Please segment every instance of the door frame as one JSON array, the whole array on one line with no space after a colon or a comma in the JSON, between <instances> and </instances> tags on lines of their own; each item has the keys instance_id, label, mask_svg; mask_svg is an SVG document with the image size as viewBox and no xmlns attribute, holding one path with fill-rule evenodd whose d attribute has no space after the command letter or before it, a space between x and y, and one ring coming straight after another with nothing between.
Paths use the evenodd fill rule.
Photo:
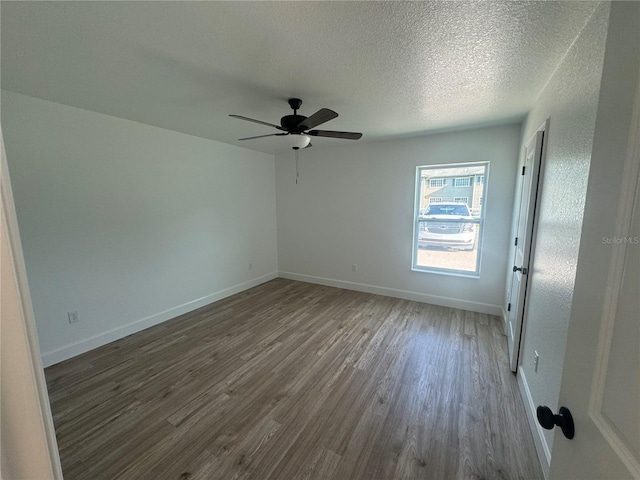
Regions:
<instances>
[{"instance_id":1,"label":"door frame","mask_svg":"<svg viewBox=\"0 0 640 480\"><path fill-rule=\"evenodd\" d=\"M548 141L550 120L548 117L535 131L533 135L524 143L522 149L523 155L527 145L535 143L537 135L542 132L542 144L539 157L535 158L532 167L531 186L529 190L528 209L529 213L525 229L525 252L528 247L527 259L526 263L528 272L524 277L525 287L522 291L522 302L520 318L516 321L520 323L520 330L517 340L517 348L514 336L515 363L509 357L510 368L515 374L522 361L520 354L527 318L527 304L526 300L529 295L531 284L529 280L533 271L535 256L535 247L538 222L535 221L537 212L539 212L542 195L541 195L544 177L544 171ZM505 333L509 336L509 309L505 317ZM509 262L509 272L511 272L512 264L516 254L516 248L514 244L514 249ZM513 280L509 279L510 284L507 302L510 303L512 293ZM516 224L513 237L514 241L518 233L518 224ZM514 216L520 213L514 212Z\"/></svg>"},{"instance_id":2,"label":"door frame","mask_svg":"<svg viewBox=\"0 0 640 480\"><path fill-rule=\"evenodd\" d=\"M25 367L31 371L31 378L24 378L24 382L33 384L39 412L32 412L33 416L39 414L41 420L43 437L40 445L46 445L47 452L41 451L31 451L30 455L48 455L51 478L55 480L62 480L63 478L54 424L52 416L45 376L41 356L35 320L20 237L14 200L10 179L2 130L0 125L0 198L9 250L12 260L15 277L15 285L19 298L21 308L23 328L26 338L27 355L30 360L30 365Z\"/></svg>"}]
</instances>

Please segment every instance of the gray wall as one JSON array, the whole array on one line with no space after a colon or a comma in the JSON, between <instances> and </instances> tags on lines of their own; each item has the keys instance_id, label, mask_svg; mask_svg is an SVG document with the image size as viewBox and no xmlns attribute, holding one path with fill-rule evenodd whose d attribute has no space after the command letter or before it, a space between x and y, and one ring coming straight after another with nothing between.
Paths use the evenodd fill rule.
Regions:
<instances>
[{"instance_id":1,"label":"gray wall","mask_svg":"<svg viewBox=\"0 0 640 480\"><path fill-rule=\"evenodd\" d=\"M39 337L45 365L54 363L277 276L274 156L8 92L2 91L2 125ZM81 322L68 324L67 311L78 310Z\"/></svg>"},{"instance_id":2,"label":"gray wall","mask_svg":"<svg viewBox=\"0 0 640 480\"><path fill-rule=\"evenodd\" d=\"M295 161L293 152L276 156L276 164L279 271L286 277L484 312L500 314L505 281L514 185L521 126L517 124L446 133L389 141L318 150L310 149L300 152L300 180L295 184ZM469 162L490 161L490 171L485 198L487 203L480 279L455 276L411 271L414 199L416 166ZM352 272L352 264L357 264L357 272Z\"/></svg>"}]
</instances>

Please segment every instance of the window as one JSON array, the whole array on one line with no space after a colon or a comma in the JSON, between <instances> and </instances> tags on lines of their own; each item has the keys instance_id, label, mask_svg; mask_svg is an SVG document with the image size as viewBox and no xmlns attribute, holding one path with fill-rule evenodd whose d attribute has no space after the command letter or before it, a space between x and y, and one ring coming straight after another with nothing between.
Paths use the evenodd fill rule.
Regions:
<instances>
[{"instance_id":1,"label":"window","mask_svg":"<svg viewBox=\"0 0 640 480\"><path fill-rule=\"evenodd\" d=\"M446 184L446 179L442 178L432 178L430 179L429 180L429 187L431 188L435 188L444 187Z\"/></svg>"},{"instance_id":2,"label":"window","mask_svg":"<svg viewBox=\"0 0 640 480\"><path fill-rule=\"evenodd\" d=\"M482 199L486 192L489 169L489 162L424 166L417 167L416 180L414 226L412 264L412 271L437 273L473 277L479 277L481 261L484 208ZM444 187L446 177L453 178L452 186L468 187L469 196L453 196L453 188L449 187L438 192L438 197L431 196L428 190L434 181ZM468 203L469 198L478 199L471 207Z\"/></svg>"}]
</instances>

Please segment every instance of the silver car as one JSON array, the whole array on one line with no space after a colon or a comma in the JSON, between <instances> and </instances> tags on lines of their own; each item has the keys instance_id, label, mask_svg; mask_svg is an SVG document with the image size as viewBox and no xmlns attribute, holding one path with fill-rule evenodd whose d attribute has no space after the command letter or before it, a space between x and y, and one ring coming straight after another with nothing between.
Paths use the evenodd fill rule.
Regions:
<instances>
[{"instance_id":1,"label":"silver car","mask_svg":"<svg viewBox=\"0 0 640 480\"><path fill-rule=\"evenodd\" d=\"M420 225L418 243L419 248L438 247L448 247L460 250L471 250L475 249L476 225L466 203L436 203L430 205L420 216Z\"/></svg>"}]
</instances>

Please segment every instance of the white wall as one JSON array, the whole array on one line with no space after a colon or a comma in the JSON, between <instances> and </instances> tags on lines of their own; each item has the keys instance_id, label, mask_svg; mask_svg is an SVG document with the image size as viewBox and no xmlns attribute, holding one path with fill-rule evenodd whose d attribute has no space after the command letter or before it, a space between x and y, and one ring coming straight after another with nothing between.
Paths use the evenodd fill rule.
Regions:
<instances>
[{"instance_id":1,"label":"white wall","mask_svg":"<svg viewBox=\"0 0 640 480\"><path fill-rule=\"evenodd\" d=\"M603 2L594 13L537 100L526 120L523 130L523 142L529 139L546 118L550 118L540 209L536 214L537 229L532 267L529 274L530 289L526 302L526 320L521 348L519 375L525 391L525 400L533 416L536 405L547 405L556 411L570 314L580 238L601 78L609 9L609 4ZM553 431L543 430L532 422L543 455L548 461L553 439ZM540 355L537 373L533 367L533 357L536 350Z\"/></svg>"},{"instance_id":2,"label":"white wall","mask_svg":"<svg viewBox=\"0 0 640 480\"><path fill-rule=\"evenodd\" d=\"M4 91L2 95L2 119L8 160L43 360L48 365L129 334L277 276L274 156ZM78 310L81 322L69 325L67 311Z\"/></svg>"},{"instance_id":3,"label":"white wall","mask_svg":"<svg viewBox=\"0 0 640 480\"><path fill-rule=\"evenodd\" d=\"M506 267L514 189L514 178L517 165L521 126L517 124L454 132L328 149L308 149L300 152L300 181L295 184L295 160L293 152L276 156L276 176L279 268L281 276L332 285L496 314L500 313L506 275ZM411 271L412 237L416 166L420 165L467 162L490 161L490 175L486 200L486 219L480 279ZM357 264L357 273L352 273L351 264Z\"/></svg>"}]
</instances>

